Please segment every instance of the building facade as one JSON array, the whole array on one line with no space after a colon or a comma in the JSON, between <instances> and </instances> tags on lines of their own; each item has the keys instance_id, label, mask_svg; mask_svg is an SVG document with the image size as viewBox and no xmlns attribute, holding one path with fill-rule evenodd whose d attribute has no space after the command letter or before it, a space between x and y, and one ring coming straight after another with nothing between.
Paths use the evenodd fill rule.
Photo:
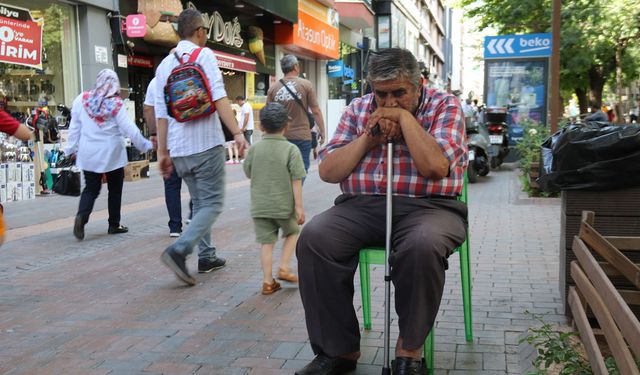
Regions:
<instances>
[{"instance_id":1,"label":"building facade","mask_svg":"<svg viewBox=\"0 0 640 375\"><path fill-rule=\"evenodd\" d=\"M431 85L441 88L445 87L446 80L444 67L445 57L444 53L445 45L445 8L441 0L378 0L373 3L373 8L376 14L376 30L377 48L400 47L408 49L424 64L429 73L429 81Z\"/></svg>"},{"instance_id":2,"label":"building facade","mask_svg":"<svg viewBox=\"0 0 640 375\"><path fill-rule=\"evenodd\" d=\"M2 43L4 48L0 49L0 99L4 108L18 117L22 114L29 116L37 107L48 107L54 112L58 104L69 105L81 91L92 86L99 71L107 67L113 68L113 61L109 14L115 10L113 1L1 0L0 5L4 10L2 18Z\"/></svg>"}]
</instances>

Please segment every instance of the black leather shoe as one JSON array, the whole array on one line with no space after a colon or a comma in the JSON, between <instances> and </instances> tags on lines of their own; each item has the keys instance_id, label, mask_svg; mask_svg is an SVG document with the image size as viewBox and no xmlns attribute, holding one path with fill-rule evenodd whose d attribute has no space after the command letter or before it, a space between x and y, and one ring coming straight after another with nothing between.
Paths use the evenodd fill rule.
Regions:
<instances>
[{"instance_id":1,"label":"black leather shoe","mask_svg":"<svg viewBox=\"0 0 640 375\"><path fill-rule=\"evenodd\" d=\"M417 360L413 358L405 357L397 357L392 363L392 375L425 375L427 374L424 360Z\"/></svg>"},{"instance_id":2,"label":"black leather shoe","mask_svg":"<svg viewBox=\"0 0 640 375\"><path fill-rule=\"evenodd\" d=\"M115 234L126 233L128 232L128 228L126 226L120 225L116 227L109 226L108 230L108 234Z\"/></svg>"},{"instance_id":3,"label":"black leather shoe","mask_svg":"<svg viewBox=\"0 0 640 375\"><path fill-rule=\"evenodd\" d=\"M357 361L345 359L340 357L332 358L322 355L317 355L312 361L303 368L295 372L295 375L335 375L348 374L356 369Z\"/></svg>"},{"instance_id":4,"label":"black leather shoe","mask_svg":"<svg viewBox=\"0 0 640 375\"><path fill-rule=\"evenodd\" d=\"M85 235L84 231L84 227L86 223L86 221L83 216L79 215L77 215L75 219L73 231L74 236L79 240L83 240Z\"/></svg>"}]
</instances>

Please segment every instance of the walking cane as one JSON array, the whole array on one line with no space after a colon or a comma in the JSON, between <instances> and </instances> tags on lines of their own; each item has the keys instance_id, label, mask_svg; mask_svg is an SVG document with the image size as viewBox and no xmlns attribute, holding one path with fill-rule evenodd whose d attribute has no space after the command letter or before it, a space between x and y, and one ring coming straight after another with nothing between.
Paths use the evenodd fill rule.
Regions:
<instances>
[{"instance_id":1,"label":"walking cane","mask_svg":"<svg viewBox=\"0 0 640 375\"><path fill-rule=\"evenodd\" d=\"M387 139L387 167L386 212L386 224L385 247L385 294L384 337L384 350L382 375L391 375L389 352L390 350L390 315L391 283L389 259L391 248L392 212L393 182L393 139Z\"/></svg>"}]
</instances>

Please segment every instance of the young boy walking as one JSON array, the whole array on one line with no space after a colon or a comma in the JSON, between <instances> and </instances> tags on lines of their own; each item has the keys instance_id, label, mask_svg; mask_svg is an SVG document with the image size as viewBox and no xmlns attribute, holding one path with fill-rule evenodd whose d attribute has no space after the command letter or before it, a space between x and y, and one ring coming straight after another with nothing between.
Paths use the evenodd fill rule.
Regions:
<instances>
[{"instance_id":1,"label":"young boy walking","mask_svg":"<svg viewBox=\"0 0 640 375\"><path fill-rule=\"evenodd\" d=\"M277 278L284 281L297 282L298 278L288 267L294 251L300 226L305 220L302 199L302 180L306 175L300 150L283 136L288 124L289 119L286 107L276 102L266 104L260 112L260 127L264 134L263 139L250 147L243 166L246 175L251 179L251 213L254 223L257 242L261 244L261 262L264 275L263 279L262 294L269 295L280 289L281 285L272 276L272 254L279 230L285 238Z\"/></svg>"}]
</instances>

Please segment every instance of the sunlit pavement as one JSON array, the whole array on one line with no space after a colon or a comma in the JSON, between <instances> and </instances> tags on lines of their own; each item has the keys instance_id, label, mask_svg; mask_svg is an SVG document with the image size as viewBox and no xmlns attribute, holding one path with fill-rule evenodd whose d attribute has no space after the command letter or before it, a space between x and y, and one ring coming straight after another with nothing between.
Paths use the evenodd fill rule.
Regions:
<instances>
[{"instance_id":1,"label":"sunlit pavement","mask_svg":"<svg viewBox=\"0 0 640 375\"><path fill-rule=\"evenodd\" d=\"M185 287L159 261L160 254L170 243L161 179L153 168L151 178L125 183L122 221L130 230L128 234L107 235L106 184L87 227L85 241L79 242L71 235L78 197L53 196L5 204L5 217L9 230L0 255L0 374L290 374L313 358L307 336L297 285L284 285L284 289L268 297L260 294L262 276L249 211L249 182L244 176L241 165L228 165L225 210L212 228L219 255L228 259L227 267L208 274L196 274L197 286ZM534 321L523 310L545 314L548 321L564 321L558 286L558 259L560 212L558 199L529 199L519 192L516 165L509 164L469 187L470 234L473 283L474 342L465 343L458 255L451 255L444 296L436 326L436 374L521 374L522 352L517 340ZM362 332L362 353L356 374L379 374L382 361L383 291L382 266L373 269L373 330ZM340 189L320 181L314 166L303 188L307 219L329 207ZM188 190L183 186L183 217L187 215ZM361 317L359 288L357 284L354 302ZM193 255L187 263L192 271L196 269L197 257Z\"/></svg>"}]
</instances>

